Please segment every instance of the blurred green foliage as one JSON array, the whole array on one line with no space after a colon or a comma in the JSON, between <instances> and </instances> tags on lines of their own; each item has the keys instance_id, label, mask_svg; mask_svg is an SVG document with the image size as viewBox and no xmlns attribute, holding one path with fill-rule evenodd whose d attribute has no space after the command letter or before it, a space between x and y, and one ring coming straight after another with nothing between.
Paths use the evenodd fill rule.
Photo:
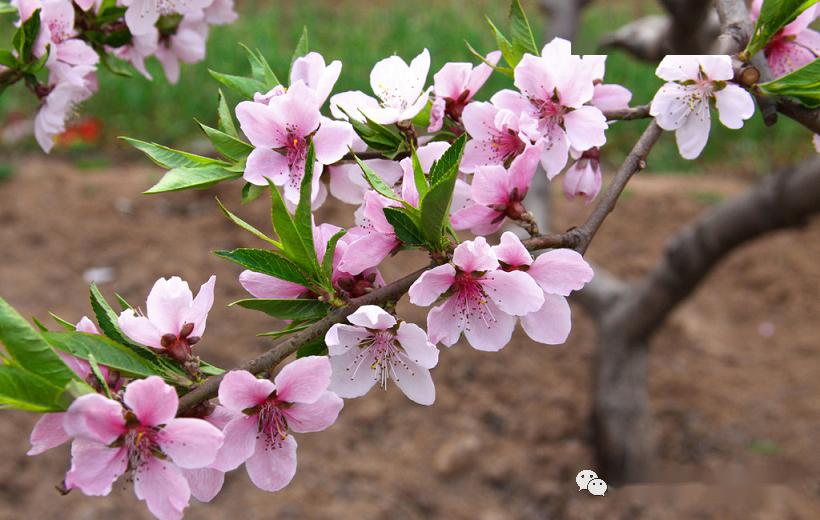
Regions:
<instances>
[{"instance_id":1,"label":"blurred green foliage","mask_svg":"<svg viewBox=\"0 0 820 520\"><path fill-rule=\"evenodd\" d=\"M481 52L494 50L494 41L483 16L487 15L506 30L507 2L494 0L289 0L239 0L240 19L231 26L212 28L206 61L195 65L184 65L179 85L169 86L155 61L149 68L156 79L152 82L138 76L123 79L101 70L99 93L84 105L81 112L102 119L107 145L124 151L124 144L112 144L115 136L124 135L184 148L202 136L193 117L211 125L216 119L217 85L206 69L246 75L248 64L239 43L262 50L281 79L285 77L293 49L304 26L309 28L311 49L322 53L328 61L338 58L345 64L335 92L358 89L369 92L369 72L375 62L394 52L409 61L426 46L432 55L431 75L447 61L475 61L465 46L465 39ZM685 161L678 155L672 134L665 134L650 158L651 171L684 172L724 171L767 172L773 167L813 152L809 133L785 117L772 129L764 126L758 114L740 131L732 131L713 123L713 135L700 161ZM658 10L654 2L643 0L621 0L596 3L586 11L575 52L596 54L599 37L637 17ZM634 103L648 103L660 85L651 65L640 63L617 51L608 58L606 82L622 83L634 92ZM609 169L620 163L647 122L626 122L614 124L604 156ZM0 119L13 110L33 110L32 96L21 88L12 88L0 98ZM540 42L544 22L533 0L523 1ZM478 97L483 100L493 91L512 86L508 78L495 74ZM6 34L0 34L0 41L7 41Z\"/></svg>"}]
</instances>

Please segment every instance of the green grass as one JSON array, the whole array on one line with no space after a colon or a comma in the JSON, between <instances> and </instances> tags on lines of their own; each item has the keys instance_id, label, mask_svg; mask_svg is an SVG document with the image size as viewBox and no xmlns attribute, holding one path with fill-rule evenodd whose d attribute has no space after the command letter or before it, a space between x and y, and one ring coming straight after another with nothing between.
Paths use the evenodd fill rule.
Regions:
<instances>
[{"instance_id":1,"label":"green grass","mask_svg":"<svg viewBox=\"0 0 820 520\"><path fill-rule=\"evenodd\" d=\"M478 0L369 0L319 0L283 1L244 0L239 2L240 18L233 26L212 28L205 63L184 66L180 83L173 87L166 82L156 62L149 66L156 80L150 82L141 77L123 78L101 71L99 93L82 107L82 113L104 120L105 147L122 150L124 145L114 144L113 137L123 135L184 147L202 139L193 117L209 123L215 119L217 83L208 75L207 68L235 74L247 74L247 63L239 42L261 50L281 78L285 78L292 51L304 25L310 30L310 49L321 52L328 60L339 59L345 64L335 92L352 89L369 90L368 79L373 63L394 52L408 60L427 47L432 55L431 76L446 61L474 61L464 43L465 39L483 53L496 47L484 19L485 14L506 30L506 1ZM766 172L773 166L810 153L810 134L786 118L774 128L765 128L758 115L742 131L731 131L713 124L714 134L701 160L692 162L680 159L671 134L664 136L649 160L651 171L698 172L724 169ZM603 34L654 8L637 8L638 1L596 3L586 14L575 52L596 53L596 43ZM648 102L661 83L654 75L652 66L637 62L622 53L613 53L608 60L607 81L621 83L633 91L635 104ZM609 144L605 150L605 163L612 169L626 154L647 122L617 123L608 135ZM0 118L11 110L30 110L35 107L30 95L21 88L13 88L0 98ZM509 79L495 74L483 90L484 97L496 90L512 85ZM532 0L524 2L538 34L543 22Z\"/></svg>"}]
</instances>

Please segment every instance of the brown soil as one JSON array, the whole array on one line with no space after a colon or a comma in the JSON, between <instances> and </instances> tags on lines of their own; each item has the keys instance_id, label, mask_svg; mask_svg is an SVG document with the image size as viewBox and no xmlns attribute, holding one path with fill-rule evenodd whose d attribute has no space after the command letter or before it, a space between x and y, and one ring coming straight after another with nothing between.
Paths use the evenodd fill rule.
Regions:
<instances>
[{"instance_id":1,"label":"brown soil","mask_svg":"<svg viewBox=\"0 0 820 520\"><path fill-rule=\"evenodd\" d=\"M820 350L816 336L820 303L820 221L805 229L781 233L738 250L713 273L690 301L677 311L652 344L651 391L657 442L657 483L609 490L604 498L578 491L573 478L578 471L593 466L589 425L591 369L595 338L591 322L578 308L571 342L557 349L535 345L521 335L500 354L479 353L462 344L443 352L434 374L439 398L430 409L412 404L394 388L348 402L338 423L326 432L299 436L299 470L291 486L273 495L254 489L241 469L230 476L222 493L211 505L192 504L187 518L480 519L604 518L611 519L820 519L820 397ZM72 321L89 312L83 271L104 265L115 269L115 280L101 287L110 296L115 290L134 302L142 302L155 278L178 273L196 285L217 273L217 299L200 352L204 357L225 368L265 350L270 342L253 335L276 327L261 314L225 306L244 295L235 278L239 269L206 251L259 244L224 219L216 209L211 192L140 196L159 173L154 169L124 167L95 172L77 171L61 163L32 160L20 164L15 179L0 185L0 294L28 316L46 317L48 309ZM744 189L745 180L645 176L636 180L590 249L591 259L624 277L635 278L651 265L669 233L716 200ZM34 415L4 411L0 424L0 518L125 519L151 518L126 483L120 483L109 498L84 497L78 491L61 498L54 489L69 461L65 447L31 459L25 455ZM267 204L263 201L239 208L235 185L216 190L224 202L260 227L266 226ZM559 201L556 218L562 227L579 221L585 209ZM419 258L399 257L386 268L387 277L411 270ZM338 208L328 208L318 220L350 219ZM406 316L421 322L424 313L405 305Z\"/></svg>"}]
</instances>

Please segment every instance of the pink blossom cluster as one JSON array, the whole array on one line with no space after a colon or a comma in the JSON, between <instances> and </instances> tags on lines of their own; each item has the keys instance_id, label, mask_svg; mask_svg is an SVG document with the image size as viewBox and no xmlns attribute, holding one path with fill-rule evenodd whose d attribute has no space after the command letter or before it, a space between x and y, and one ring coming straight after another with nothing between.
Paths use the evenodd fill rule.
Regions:
<instances>
[{"instance_id":1,"label":"pink blossom cluster","mask_svg":"<svg viewBox=\"0 0 820 520\"><path fill-rule=\"evenodd\" d=\"M84 37L84 25L78 23L80 18L92 20L100 13L102 2L98 0L12 0L18 10L21 23L31 18L35 12L39 12L40 28L33 50L34 57L40 58L47 55L45 66L48 71L48 80L35 91L42 102L35 119L34 130L36 139L43 150L49 152L54 144L54 138L65 131L66 121L72 117L77 105L88 99L97 89L96 73L102 54L108 53L133 65L135 69L147 78L152 78L145 66L146 59L154 55L161 64L169 81L174 84L179 78L180 62L196 63L205 57L205 45L210 25L228 24L236 19L232 0L120 0L117 4L127 8L122 22L107 24L110 31L127 32L128 42L115 47L99 44L96 48ZM162 32L155 26L161 15L181 14L179 25L169 32Z\"/></svg>"},{"instance_id":2,"label":"pink blossom cluster","mask_svg":"<svg viewBox=\"0 0 820 520\"><path fill-rule=\"evenodd\" d=\"M812 5L804 10L797 18L782 29L769 41L764 50L768 64L774 77L783 76L814 61L820 54L820 33L810 27L820 15L820 6ZM760 14L763 0L753 0L751 7L751 18L756 21Z\"/></svg>"}]
</instances>

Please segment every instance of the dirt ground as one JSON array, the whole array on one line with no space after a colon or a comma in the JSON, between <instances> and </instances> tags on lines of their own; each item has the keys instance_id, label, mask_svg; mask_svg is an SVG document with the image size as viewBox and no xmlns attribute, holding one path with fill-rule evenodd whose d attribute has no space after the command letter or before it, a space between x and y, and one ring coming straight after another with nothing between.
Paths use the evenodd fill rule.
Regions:
<instances>
[{"instance_id":1,"label":"dirt ground","mask_svg":"<svg viewBox=\"0 0 820 520\"><path fill-rule=\"evenodd\" d=\"M820 220L803 229L780 233L739 250L720 266L654 339L651 360L651 392L657 449L654 483L610 489L603 498L577 491L574 474L593 465L589 425L591 370L595 337L590 320L576 307L572 337L566 346L551 348L534 344L521 334L500 354L479 353L462 344L442 351L440 366L433 371L439 397L431 408L414 405L394 388L347 402L339 421L326 432L299 435L299 470L290 487L273 495L254 488L242 469L229 476L222 494L211 505L192 504L186 518L285 519L652 519L820 519L820 350L817 337L820 308ZM276 328L263 314L225 306L245 295L236 280L239 268L206 252L260 244L223 218L212 201L215 194L254 224L265 228L269 207L264 200L240 208L236 184L205 192L142 196L160 172L150 167L117 167L102 171L78 171L63 163L38 159L20 163L15 178L0 185L0 294L28 316L46 318L49 310L73 321L90 312L83 273L94 267L112 267L115 279L100 286L108 296L116 291L141 304L156 277L177 274L197 285L216 272L218 294L199 353L225 368L265 350L271 342L254 334ZM742 190L748 181L728 178L654 177L637 178L588 252L592 260L627 278L636 278L653 263L669 232L717 200ZM0 423L0 519L142 519L151 517L122 480L109 499L86 497L76 491L63 498L54 490L69 462L66 447L32 458L25 455L34 415L2 411ZM555 217L560 228L579 222L587 209L558 200ZM384 270L387 278L412 270L420 258L400 256ZM339 207L324 209L318 220L349 224ZM408 316L420 322L424 313L403 304Z\"/></svg>"}]
</instances>

